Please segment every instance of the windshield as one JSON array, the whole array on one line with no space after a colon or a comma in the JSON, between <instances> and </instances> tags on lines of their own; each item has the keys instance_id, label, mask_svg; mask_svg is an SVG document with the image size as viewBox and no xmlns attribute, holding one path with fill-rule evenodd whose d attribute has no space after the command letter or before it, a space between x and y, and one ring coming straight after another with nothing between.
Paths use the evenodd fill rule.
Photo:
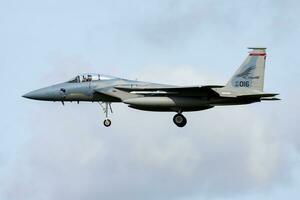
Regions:
<instances>
[{"instance_id":1,"label":"windshield","mask_svg":"<svg viewBox=\"0 0 300 200\"><path fill-rule=\"evenodd\" d=\"M96 74L81 74L83 75L79 75L67 82L70 83L76 83L87 82L103 80L109 80L117 78L115 77L106 75Z\"/></svg>"}]
</instances>

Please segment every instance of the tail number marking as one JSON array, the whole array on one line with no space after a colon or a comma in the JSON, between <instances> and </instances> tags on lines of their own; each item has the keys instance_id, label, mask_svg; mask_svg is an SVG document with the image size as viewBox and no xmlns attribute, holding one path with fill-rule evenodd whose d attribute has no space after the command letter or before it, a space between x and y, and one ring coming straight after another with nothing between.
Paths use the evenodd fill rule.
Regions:
<instances>
[{"instance_id":1,"label":"tail number marking","mask_svg":"<svg viewBox=\"0 0 300 200\"><path fill-rule=\"evenodd\" d=\"M236 87L250 87L250 85L249 81L236 81L235 84Z\"/></svg>"}]
</instances>

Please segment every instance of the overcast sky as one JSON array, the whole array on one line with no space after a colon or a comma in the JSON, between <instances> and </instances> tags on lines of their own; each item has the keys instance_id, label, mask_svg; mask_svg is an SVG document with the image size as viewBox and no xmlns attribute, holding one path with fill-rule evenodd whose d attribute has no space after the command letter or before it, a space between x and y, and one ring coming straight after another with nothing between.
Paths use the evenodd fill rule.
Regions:
<instances>
[{"instance_id":1,"label":"overcast sky","mask_svg":"<svg viewBox=\"0 0 300 200\"><path fill-rule=\"evenodd\" d=\"M112 0L108 1L92 0L80 1L68 0L20 1L12 0L8 1L0 0L0 37L1 107L0 140L0 199L7 200L59 200L104 199L108 200L123 199L167 199L182 200L215 199L219 200L236 199L298 199L300 194L300 130L299 126L300 70L299 41L300 29L300 3L296 0L255 0L251 1L181 0ZM225 84L247 55L248 46L266 46L268 54L265 78L265 92L281 93L281 102L265 102L246 106L220 107L200 112L186 113L188 125L180 130L172 122L173 113L158 113L137 111L120 104L113 104L112 127L106 129L102 124L104 117L99 105L90 103L67 103L64 107L59 103L31 101L20 97L25 93L52 84L65 81L82 72L92 72L161 83L184 85Z\"/></svg>"}]
</instances>

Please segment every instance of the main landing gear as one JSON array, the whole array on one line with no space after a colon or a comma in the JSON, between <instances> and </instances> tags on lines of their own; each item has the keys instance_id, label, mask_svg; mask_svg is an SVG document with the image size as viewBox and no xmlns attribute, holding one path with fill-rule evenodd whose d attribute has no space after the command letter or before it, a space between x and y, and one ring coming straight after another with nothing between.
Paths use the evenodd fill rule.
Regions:
<instances>
[{"instance_id":1,"label":"main landing gear","mask_svg":"<svg viewBox=\"0 0 300 200\"><path fill-rule=\"evenodd\" d=\"M111 106L111 102L98 102L102 109L105 114L105 121L104 119L103 124L106 128L107 127L111 126L111 121L108 117L109 112L113 113L112 107ZM178 112L173 118L173 122L179 127L184 127L187 123L187 119L183 116L181 112Z\"/></svg>"},{"instance_id":2,"label":"main landing gear","mask_svg":"<svg viewBox=\"0 0 300 200\"><path fill-rule=\"evenodd\" d=\"M104 119L103 123L105 127L109 127L111 125L111 121L108 117L108 113L110 112L113 113L112 109L111 104L110 102L106 102L102 103L99 102L99 104L102 108L104 113L105 113L105 121Z\"/></svg>"},{"instance_id":3,"label":"main landing gear","mask_svg":"<svg viewBox=\"0 0 300 200\"><path fill-rule=\"evenodd\" d=\"M173 122L179 127L184 127L186 125L187 121L187 119L180 113L176 114L173 118Z\"/></svg>"}]
</instances>

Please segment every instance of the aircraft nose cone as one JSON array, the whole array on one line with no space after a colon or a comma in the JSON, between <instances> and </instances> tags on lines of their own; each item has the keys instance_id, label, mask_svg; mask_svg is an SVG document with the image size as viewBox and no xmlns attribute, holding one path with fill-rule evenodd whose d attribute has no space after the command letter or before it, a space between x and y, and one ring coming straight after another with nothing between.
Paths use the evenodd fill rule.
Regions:
<instances>
[{"instance_id":1,"label":"aircraft nose cone","mask_svg":"<svg viewBox=\"0 0 300 200\"><path fill-rule=\"evenodd\" d=\"M47 88L43 88L45 89L40 89L33 91L30 92L23 95L22 97L30 99L39 100L47 100L49 97L49 92Z\"/></svg>"},{"instance_id":2,"label":"aircraft nose cone","mask_svg":"<svg viewBox=\"0 0 300 200\"><path fill-rule=\"evenodd\" d=\"M43 93L41 91L37 90L36 91L32 91L27 93L22 96L22 97L30 99L34 99L38 100L42 98L43 97Z\"/></svg>"},{"instance_id":3,"label":"aircraft nose cone","mask_svg":"<svg viewBox=\"0 0 300 200\"><path fill-rule=\"evenodd\" d=\"M29 94L32 92L27 93L23 95L21 96L25 98L31 99L31 94Z\"/></svg>"}]
</instances>

